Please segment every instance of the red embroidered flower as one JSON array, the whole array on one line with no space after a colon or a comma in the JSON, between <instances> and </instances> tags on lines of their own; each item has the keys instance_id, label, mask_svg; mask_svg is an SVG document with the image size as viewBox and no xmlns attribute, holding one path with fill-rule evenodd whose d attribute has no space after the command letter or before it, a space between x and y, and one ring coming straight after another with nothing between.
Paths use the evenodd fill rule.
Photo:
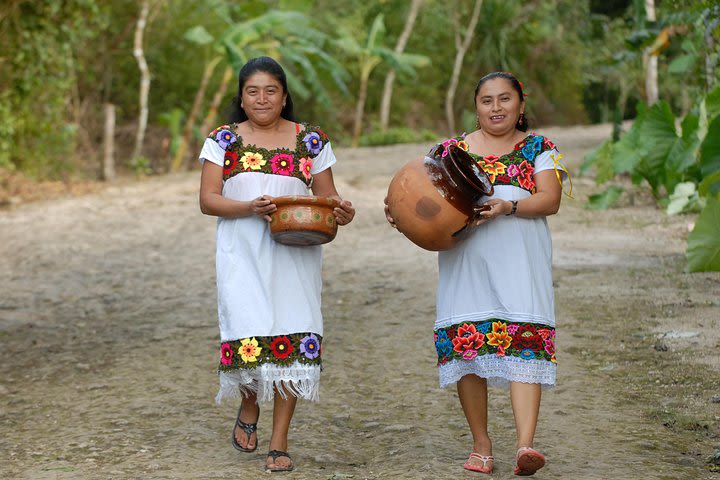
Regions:
<instances>
[{"instance_id":1,"label":"red embroidered flower","mask_svg":"<svg viewBox=\"0 0 720 480\"><path fill-rule=\"evenodd\" d=\"M534 326L530 325L522 325L513 336L512 341L512 345L516 350L530 349L534 351L542 350L543 344L543 338L539 335Z\"/></svg>"},{"instance_id":2,"label":"red embroidered flower","mask_svg":"<svg viewBox=\"0 0 720 480\"><path fill-rule=\"evenodd\" d=\"M480 348L485 342L485 335L477 331L474 324L463 324L458 329L457 336L452 339L453 346L453 350L459 353L463 353L469 350L474 350Z\"/></svg>"},{"instance_id":3,"label":"red embroidered flower","mask_svg":"<svg viewBox=\"0 0 720 480\"><path fill-rule=\"evenodd\" d=\"M294 169L294 164L293 157L288 154L277 154L270 160L272 168L272 172L278 174L287 176L291 175Z\"/></svg>"},{"instance_id":4,"label":"red embroidered flower","mask_svg":"<svg viewBox=\"0 0 720 480\"><path fill-rule=\"evenodd\" d=\"M238 164L238 154L232 151L226 151L224 156L223 171L224 174L228 174L232 172L236 168Z\"/></svg>"},{"instance_id":5,"label":"red embroidered flower","mask_svg":"<svg viewBox=\"0 0 720 480\"><path fill-rule=\"evenodd\" d=\"M519 185L527 190L532 191L535 186L535 182L533 178L534 167L527 163L527 161L523 161L519 166L520 172L517 177Z\"/></svg>"},{"instance_id":6,"label":"red embroidered flower","mask_svg":"<svg viewBox=\"0 0 720 480\"><path fill-rule=\"evenodd\" d=\"M496 177L496 182L498 183L502 183L507 184L511 183L510 177L506 175L500 175Z\"/></svg>"},{"instance_id":7,"label":"red embroidered flower","mask_svg":"<svg viewBox=\"0 0 720 480\"><path fill-rule=\"evenodd\" d=\"M556 148L555 144L551 141L544 137L543 138L543 146L544 148L549 150L554 149Z\"/></svg>"},{"instance_id":8,"label":"red embroidered flower","mask_svg":"<svg viewBox=\"0 0 720 480\"><path fill-rule=\"evenodd\" d=\"M232 359L234 354L232 347L229 343L223 343L221 346L221 363L224 365L229 365L232 363Z\"/></svg>"},{"instance_id":9,"label":"red embroidered flower","mask_svg":"<svg viewBox=\"0 0 720 480\"><path fill-rule=\"evenodd\" d=\"M270 344L270 348L273 354L278 358L283 359L287 359L294 349L288 337L286 336L279 336L274 339Z\"/></svg>"},{"instance_id":10,"label":"red embroidered flower","mask_svg":"<svg viewBox=\"0 0 720 480\"><path fill-rule=\"evenodd\" d=\"M499 158L498 156L492 155L486 155L488 156L484 156L483 159L486 164L492 164L496 162Z\"/></svg>"}]
</instances>

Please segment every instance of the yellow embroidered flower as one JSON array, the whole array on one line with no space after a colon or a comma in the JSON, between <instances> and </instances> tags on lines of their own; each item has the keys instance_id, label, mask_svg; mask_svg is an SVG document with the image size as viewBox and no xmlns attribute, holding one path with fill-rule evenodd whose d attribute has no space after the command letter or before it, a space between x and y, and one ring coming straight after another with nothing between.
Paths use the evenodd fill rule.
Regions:
<instances>
[{"instance_id":1,"label":"yellow embroidered flower","mask_svg":"<svg viewBox=\"0 0 720 480\"><path fill-rule=\"evenodd\" d=\"M258 347L258 341L254 337L251 339L249 338L241 340L241 345L238 349L238 354L240 354L241 358L245 363L258 361L256 357L261 353L262 348Z\"/></svg>"},{"instance_id":2,"label":"yellow embroidered flower","mask_svg":"<svg viewBox=\"0 0 720 480\"><path fill-rule=\"evenodd\" d=\"M252 152L245 152L241 159L244 169L259 170L268 162L264 160L261 154Z\"/></svg>"},{"instance_id":3,"label":"yellow embroidered flower","mask_svg":"<svg viewBox=\"0 0 720 480\"><path fill-rule=\"evenodd\" d=\"M501 351L503 351L510 346L512 342L512 338L507 329L507 324L500 322L492 322L492 331L486 334L487 344L497 347Z\"/></svg>"},{"instance_id":4,"label":"yellow embroidered flower","mask_svg":"<svg viewBox=\"0 0 720 480\"><path fill-rule=\"evenodd\" d=\"M464 140L460 140L457 144L458 147L465 151L467 151L469 150L469 146L468 145Z\"/></svg>"},{"instance_id":5,"label":"yellow embroidered flower","mask_svg":"<svg viewBox=\"0 0 720 480\"><path fill-rule=\"evenodd\" d=\"M499 161L490 162L486 161L481 161L480 164L481 168L486 172L489 177L491 182L495 182L496 176L504 174L506 171L507 166Z\"/></svg>"}]
</instances>

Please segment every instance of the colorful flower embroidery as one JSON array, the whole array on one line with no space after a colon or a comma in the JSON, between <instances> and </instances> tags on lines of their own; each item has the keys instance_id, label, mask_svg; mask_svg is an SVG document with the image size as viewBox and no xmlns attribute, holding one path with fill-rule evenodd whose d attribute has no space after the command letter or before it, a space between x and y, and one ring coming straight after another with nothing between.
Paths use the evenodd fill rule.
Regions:
<instances>
[{"instance_id":1,"label":"colorful flower embroidery","mask_svg":"<svg viewBox=\"0 0 720 480\"><path fill-rule=\"evenodd\" d=\"M227 174L236 168L238 164L238 154L234 152L230 151L226 151L224 157L224 161L223 170L224 174Z\"/></svg>"},{"instance_id":2,"label":"colorful flower embroidery","mask_svg":"<svg viewBox=\"0 0 720 480\"><path fill-rule=\"evenodd\" d=\"M447 156L449 152L448 148L450 145L454 145L458 143L458 139L454 138L451 138L441 143L444 148L441 157L443 157Z\"/></svg>"},{"instance_id":3,"label":"colorful flower embroidery","mask_svg":"<svg viewBox=\"0 0 720 480\"><path fill-rule=\"evenodd\" d=\"M533 175L535 158L542 152L554 149L555 145L544 137L536 134L529 134L524 140L515 145L512 151L499 157L491 155L484 157L469 153L487 174L493 184L518 186L534 194L536 186ZM465 143L464 139L465 135L448 139L440 144L444 147L443 156L447 156L447 146L455 144Z\"/></svg>"},{"instance_id":4,"label":"colorful flower embroidery","mask_svg":"<svg viewBox=\"0 0 720 480\"><path fill-rule=\"evenodd\" d=\"M313 359L317 358L320 354L320 350L319 341L315 334L311 334L304 337L300 340L300 353L304 354L308 359Z\"/></svg>"},{"instance_id":5,"label":"colorful flower embroidery","mask_svg":"<svg viewBox=\"0 0 720 480\"><path fill-rule=\"evenodd\" d=\"M307 149L310 153L314 155L318 155L321 150L322 150L323 144L318 133L314 132L310 132L303 138L303 142L305 142Z\"/></svg>"},{"instance_id":6,"label":"colorful flower embroidery","mask_svg":"<svg viewBox=\"0 0 720 480\"><path fill-rule=\"evenodd\" d=\"M523 322L514 322L503 320L491 319L478 322L466 322L455 326L439 329L434 332L435 345L438 356L438 366L453 360L470 360L488 355L520 357L525 360L541 360L556 363L554 341L555 329L546 325Z\"/></svg>"},{"instance_id":7,"label":"colorful flower embroidery","mask_svg":"<svg viewBox=\"0 0 720 480\"><path fill-rule=\"evenodd\" d=\"M311 171L314 159L322 150L329 140L326 134L318 128L305 125L297 135L294 149L284 148L269 149L252 145L245 145L241 136L236 135L237 124L221 126L211 132L207 137L216 142L228 152L223 163L223 180L227 180L235 175L247 172L254 172L296 177L310 187L312 183L312 176ZM239 157L238 162L234 160Z\"/></svg>"},{"instance_id":8,"label":"colorful flower embroidery","mask_svg":"<svg viewBox=\"0 0 720 480\"><path fill-rule=\"evenodd\" d=\"M457 142L457 146L463 150L467 152L469 149L469 145L463 140L461 140Z\"/></svg>"},{"instance_id":9,"label":"colorful flower embroidery","mask_svg":"<svg viewBox=\"0 0 720 480\"><path fill-rule=\"evenodd\" d=\"M471 323L469 324L464 324L458 328L457 336L452 339L453 347L454 351L462 354L464 359L468 359L469 355L473 358L477 355L477 349L481 348L485 341L485 335L477 331L476 326ZM468 353L471 349L475 354Z\"/></svg>"},{"instance_id":10,"label":"colorful flower embroidery","mask_svg":"<svg viewBox=\"0 0 720 480\"><path fill-rule=\"evenodd\" d=\"M262 352L262 348L258 347L258 341L254 337L251 339L248 338L241 340L241 345L238 350L242 360L246 363L251 362L257 362L257 356Z\"/></svg>"},{"instance_id":11,"label":"colorful flower embroidery","mask_svg":"<svg viewBox=\"0 0 720 480\"><path fill-rule=\"evenodd\" d=\"M232 347L229 343L223 343L221 346L221 363L224 365L231 365L234 354Z\"/></svg>"},{"instance_id":12,"label":"colorful flower embroidery","mask_svg":"<svg viewBox=\"0 0 720 480\"><path fill-rule=\"evenodd\" d=\"M294 349L288 337L286 336L279 336L272 341L270 345L270 349L275 356L280 359L287 359L293 351Z\"/></svg>"},{"instance_id":13,"label":"colorful flower embroidery","mask_svg":"<svg viewBox=\"0 0 720 480\"><path fill-rule=\"evenodd\" d=\"M215 137L218 143L223 149L227 149L230 144L235 143L237 139L235 135L230 131L226 129L222 129L218 131Z\"/></svg>"},{"instance_id":14,"label":"colorful flower embroidery","mask_svg":"<svg viewBox=\"0 0 720 480\"><path fill-rule=\"evenodd\" d=\"M244 169L247 170L260 170L268 161L264 160L262 154L248 151L246 151L240 161L241 161Z\"/></svg>"},{"instance_id":15,"label":"colorful flower embroidery","mask_svg":"<svg viewBox=\"0 0 720 480\"><path fill-rule=\"evenodd\" d=\"M308 180L312 177L311 173L312 163L312 159L310 158L305 157L300 159L300 170L305 178Z\"/></svg>"},{"instance_id":16,"label":"colorful flower embroidery","mask_svg":"<svg viewBox=\"0 0 720 480\"><path fill-rule=\"evenodd\" d=\"M487 156L478 161L481 168L487 173L489 178L491 182L495 182L497 176L505 173L506 169L506 165L498 161L500 159L496 156Z\"/></svg>"},{"instance_id":17,"label":"colorful flower embroidery","mask_svg":"<svg viewBox=\"0 0 720 480\"><path fill-rule=\"evenodd\" d=\"M277 154L270 160L272 168L272 172L278 174L287 176L291 175L295 165L292 156L287 154Z\"/></svg>"},{"instance_id":18,"label":"colorful flower embroidery","mask_svg":"<svg viewBox=\"0 0 720 480\"><path fill-rule=\"evenodd\" d=\"M286 366L296 362L306 365L321 365L322 349L322 338L316 334L311 332L275 336L255 337L223 342L220 347L221 352L220 371L230 371L238 369L253 369L266 363Z\"/></svg>"}]
</instances>

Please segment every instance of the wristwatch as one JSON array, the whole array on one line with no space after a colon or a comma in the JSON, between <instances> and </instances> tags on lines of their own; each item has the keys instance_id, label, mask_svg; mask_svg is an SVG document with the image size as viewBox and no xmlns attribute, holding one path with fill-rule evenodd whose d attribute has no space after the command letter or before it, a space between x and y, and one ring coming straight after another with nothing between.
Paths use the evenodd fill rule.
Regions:
<instances>
[{"instance_id":1,"label":"wristwatch","mask_svg":"<svg viewBox=\"0 0 720 480\"><path fill-rule=\"evenodd\" d=\"M511 202L512 204L511 212L505 215L508 216L516 214L518 201L516 200L512 200Z\"/></svg>"}]
</instances>

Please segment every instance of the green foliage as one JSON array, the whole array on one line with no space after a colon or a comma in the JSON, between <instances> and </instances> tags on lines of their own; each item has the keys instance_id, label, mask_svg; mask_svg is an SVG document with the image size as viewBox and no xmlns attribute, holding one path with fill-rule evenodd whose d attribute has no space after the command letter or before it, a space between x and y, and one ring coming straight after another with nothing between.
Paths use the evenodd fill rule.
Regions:
<instances>
[{"instance_id":1,"label":"green foliage","mask_svg":"<svg viewBox=\"0 0 720 480\"><path fill-rule=\"evenodd\" d=\"M698 217L693 230L689 235L687 250L688 268L690 272L707 271L720 271L720 198L715 197L709 199L706 206Z\"/></svg>"},{"instance_id":2,"label":"green foliage","mask_svg":"<svg viewBox=\"0 0 720 480\"><path fill-rule=\"evenodd\" d=\"M403 127L389 128L386 132L377 130L361 136L360 141L360 146L389 145L395 144L424 143L437 141L438 136L435 132L428 130L423 130L419 131L414 129Z\"/></svg>"},{"instance_id":3,"label":"green foliage","mask_svg":"<svg viewBox=\"0 0 720 480\"><path fill-rule=\"evenodd\" d=\"M585 207L594 210L606 210L615 204L624 191L624 187L617 185L610 185L605 191L590 196L588 201Z\"/></svg>"}]
</instances>

